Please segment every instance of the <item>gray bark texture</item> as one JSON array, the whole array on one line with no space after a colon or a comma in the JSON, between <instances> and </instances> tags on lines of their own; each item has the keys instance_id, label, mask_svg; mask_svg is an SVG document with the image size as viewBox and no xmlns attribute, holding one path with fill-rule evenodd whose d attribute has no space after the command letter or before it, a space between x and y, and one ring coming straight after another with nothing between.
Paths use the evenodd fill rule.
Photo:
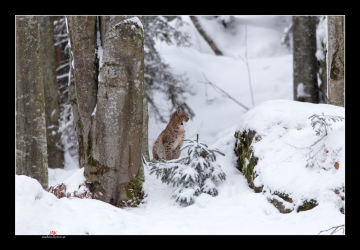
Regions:
<instances>
[{"instance_id":1,"label":"gray bark texture","mask_svg":"<svg viewBox=\"0 0 360 250\"><path fill-rule=\"evenodd\" d=\"M344 49L345 45L344 40L344 27L345 23L344 16L327 16L328 36L328 103L336 106L345 107L344 92L345 94L344 68Z\"/></svg>"},{"instance_id":2,"label":"gray bark texture","mask_svg":"<svg viewBox=\"0 0 360 250\"><path fill-rule=\"evenodd\" d=\"M294 100L304 102L319 103L319 91L317 79L317 71L316 45L316 25L318 21L318 17L314 16L293 16L293 24L292 28L293 34L293 70L294 92Z\"/></svg>"},{"instance_id":3,"label":"gray bark texture","mask_svg":"<svg viewBox=\"0 0 360 250\"><path fill-rule=\"evenodd\" d=\"M48 166L47 151L46 128L44 96L44 89L40 40L39 16L16 16L15 20L16 22L16 174L29 176L39 181L43 188L48 188Z\"/></svg>"},{"instance_id":4,"label":"gray bark texture","mask_svg":"<svg viewBox=\"0 0 360 250\"><path fill-rule=\"evenodd\" d=\"M148 122L149 118L148 113L148 105L147 98L145 92L145 88L143 92L144 93L143 98L143 122L142 141L142 153L147 161L150 161L149 153L148 136Z\"/></svg>"},{"instance_id":5,"label":"gray bark texture","mask_svg":"<svg viewBox=\"0 0 360 250\"><path fill-rule=\"evenodd\" d=\"M51 168L64 168L64 154L62 148L63 148L61 140L61 132L59 132L59 113L60 111L58 90L56 78L55 51L54 44L54 23L53 25L54 18L51 16L40 16L41 50L43 69L44 86L45 104L45 115L46 121L47 143L48 165Z\"/></svg>"},{"instance_id":6,"label":"gray bark texture","mask_svg":"<svg viewBox=\"0 0 360 250\"><path fill-rule=\"evenodd\" d=\"M142 128L148 119L144 115L144 102L146 98L144 90L144 67L143 34L142 25L136 22L137 18L130 16L103 16L99 17L101 44L103 52L98 74L97 72L95 53L96 43L96 17L67 17L71 47L71 60L75 66L71 70L72 80L69 87L69 95L73 110L79 144L80 167L85 167L84 174L90 189L102 201L121 207L126 206L128 201L133 198L129 188L129 184L134 185L133 181L142 170L141 155L144 146L143 138L147 137L147 129ZM96 110L92 116L95 106Z\"/></svg>"},{"instance_id":7,"label":"gray bark texture","mask_svg":"<svg viewBox=\"0 0 360 250\"><path fill-rule=\"evenodd\" d=\"M69 86L69 97L72 108L78 141L79 163L80 167L85 167L85 173L87 169L90 154L91 142L90 132L91 124L91 115L96 105L97 95L97 69L95 49L96 49L96 16L69 16L67 19L71 51L70 55L70 70L71 80Z\"/></svg>"}]
</instances>

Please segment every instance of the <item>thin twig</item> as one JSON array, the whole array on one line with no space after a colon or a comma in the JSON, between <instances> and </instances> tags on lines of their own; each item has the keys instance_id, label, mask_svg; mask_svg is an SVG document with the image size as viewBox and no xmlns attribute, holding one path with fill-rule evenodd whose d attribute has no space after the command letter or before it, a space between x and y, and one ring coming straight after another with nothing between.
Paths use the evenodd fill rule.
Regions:
<instances>
[{"instance_id":1,"label":"thin twig","mask_svg":"<svg viewBox=\"0 0 360 250\"><path fill-rule=\"evenodd\" d=\"M247 55L247 28L245 25L245 59L242 58L238 55L239 58L243 60L246 65L248 73L248 77L250 88L252 100L252 104L254 108L254 100L252 87L251 82L251 78L249 66Z\"/></svg>"},{"instance_id":2,"label":"thin twig","mask_svg":"<svg viewBox=\"0 0 360 250\"><path fill-rule=\"evenodd\" d=\"M147 170L149 171L148 163L147 163L146 159L142 153L141 155L141 159L143 163L143 165L145 165Z\"/></svg>"},{"instance_id":3,"label":"thin twig","mask_svg":"<svg viewBox=\"0 0 360 250\"><path fill-rule=\"evenodd\" d=\"M323 232L330 231L328 230L335 229L330 233L332 234L336 233L338 230L342 229L344 233L344 223L343 225L335 226L330 228L326 230L323 230L318 233L318 235Z\"/></svg>"},{"instance_id":4,"label":"thin twig","mask_svg":"<svg viewBox=\"0 0 360 250\"><path fill-rule=\"evenodd\" d=\"M204 122L202 122L198 130L194 135L190 136L190 138L194 137L197 133L198 135L202 127L203 123Z\"/></svg>"},{"instance_id":5,"label":"thin twig","mask_svg":"<svg viewBox=\"0 0 360 250\"><path fill-rule=\"evenodd\" d=\"M203 82L199 81L199 82L211 85L211 86L220 91L221 91L221 93L238 104L247 110L249 110L249 108L242 104L232 97L227 93L219 87L213 83L208 80L204 74L203 72L203 74L204 76L207 81L208 82Z\"/></svg>"},{"instance_id":6,"label":"thin twig","mask_svg":"<svg viewBox=\"0 0 360 250\"><path fill-rule=\"evenodd\" d=\"M319 146L319 150L314 154L313 155L312 157L311 154L314 150L311 150L311 152L309 152L309 159L308 160L312 159L312 158L320 152L320 150L324 148L325 146L325 144L323 144L320 148Z\"/></svg>"}]
</instances>

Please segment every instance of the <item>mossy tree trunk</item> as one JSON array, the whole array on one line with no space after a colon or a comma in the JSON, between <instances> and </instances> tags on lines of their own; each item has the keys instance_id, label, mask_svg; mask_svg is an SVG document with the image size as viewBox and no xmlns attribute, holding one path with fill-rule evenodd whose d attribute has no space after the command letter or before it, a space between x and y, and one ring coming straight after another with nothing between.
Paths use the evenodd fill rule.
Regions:
<instances>
[{"instance_id":1,"label":"mossy tree trunk","mask_svg":"<svg viewBox=\"0 0 360 250\"><path fill-rule=\"evenodd\" d=\"M316 26L318 22L318 16L293 16L293 23L292 27L293 35L293 70L294 92L294 100L304 102L319 103L319 91L317 77L318 68L316 55Z\"/></svg>"},{"instance_id":2,"label":"mossy tree trunk","mask_svg":"<svg viewBox=\"0 0 360 250\"><path fill-rule=\"evenodd\" d=\"M328 96L329 104L336 105L336 106L345 107L344 95L345 91L344 78L344 23L344 16L327 16L328 30Z\"/></svg>"},{"instance_id":3,"label":"mossy tree trunk","mask_svg":"<svg viewBox=\"0 0 360 250\"><path fill-rule=\"evenodd\" d=\"M44 97L44 83L42 65L40 29L39 24L39 16L16 16L16 110L16 174L21 175L26 175L39 181L43 188L47 188L48 184L48 167L45 112Z\"/></svg>"},{"instance_id":4,"label":"mossy tree trunk","mask_svg":"<svg viewBox=\"0 0 360 250\"><path fill-rule=\"evenodd\" d=\"M141 190L142 176L141 154L143 147L143 139L148 137L143 135L148 129L143 127L147 120L144 116L145 97L144 86L144 66L143 31L141 22L138 17L126 16L101 16L98 21L96 16L84 17L67 17L71 50L71 80L69 94L73 110L79 144L79 152L80 166L85 167L84 174L89 188L101 200L120 207L126 205L136 191L129 193L130 189L137 188ZM99 22L101 46L102 50L97 47L97 21ZM97 62L96 51L102 51L101 61Z\"/></svg>"},{"instance_id":5,"label":"mossy tree trunk","mask_svg":"<svg viewBox=\"0 0 360 250\"><path fill-rule=\"evenodd\" d=\"M54 20L53 16L40 16L41 45L41 50L43 70L44 85L45 105L46 130L47 134L47 143L48 165L51 168L63 168L64 164L64 154L62 148L63 148L61 140L61 132L59 132L59 113L60 111L58 90L56 78L55 53L54 42Z\"/></svg>"}]
</instances>

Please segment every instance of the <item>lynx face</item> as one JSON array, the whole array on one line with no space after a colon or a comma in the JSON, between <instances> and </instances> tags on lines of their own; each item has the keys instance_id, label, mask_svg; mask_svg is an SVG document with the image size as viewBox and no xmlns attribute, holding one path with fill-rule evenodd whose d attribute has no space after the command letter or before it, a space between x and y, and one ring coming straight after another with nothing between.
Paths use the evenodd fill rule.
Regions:
<instances>
[{"instance_id":1,"label":"lynx face","mask_svg":"<svg viewBox=\"0 0 360 250\"><path fill-rule=\"evenodd\" d=\"M152 148L153 158L157 160L162 159L166 160L170 160L179 158L180 154L180 149L182 146L185 135L184 121L185 122L189 121L189 116L179 106L176 111L172 113L170 120L165 129L161 132L159 136L154 143Z\"/></svg>"},{"instance_id":2,"label":"lynx face","mask_svg":"<svg viewBox=\"0 0 360 250\"><path fill-rule=\"evenodd\" d=\"M188 122L189 118L186 112L184 111L179 107L176 112L178 114L180 122L180 125L183 125L183 122Z\"/></svg>"}]
</instances>

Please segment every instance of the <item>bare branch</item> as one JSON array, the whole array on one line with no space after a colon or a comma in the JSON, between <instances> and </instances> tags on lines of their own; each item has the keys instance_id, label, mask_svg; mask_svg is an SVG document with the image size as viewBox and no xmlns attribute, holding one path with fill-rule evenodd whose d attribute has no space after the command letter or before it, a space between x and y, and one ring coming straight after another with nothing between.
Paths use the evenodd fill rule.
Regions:
<instances>
[{"instance_id":1,"label":"bare branch","mask_svg":"<svg viewBox=\"0 0 360 250\"><path fill-rule=\"evenodd\" d=\"M211 85L215 90L219 90L223 95L224 96L232 100L247 110L249 110L249 108L245 106L232 97L226 92L216 85L208 80L204 74L203 72L203 74L207 82L201 82L203 83Z\"/></svg>"}]
</instances>

